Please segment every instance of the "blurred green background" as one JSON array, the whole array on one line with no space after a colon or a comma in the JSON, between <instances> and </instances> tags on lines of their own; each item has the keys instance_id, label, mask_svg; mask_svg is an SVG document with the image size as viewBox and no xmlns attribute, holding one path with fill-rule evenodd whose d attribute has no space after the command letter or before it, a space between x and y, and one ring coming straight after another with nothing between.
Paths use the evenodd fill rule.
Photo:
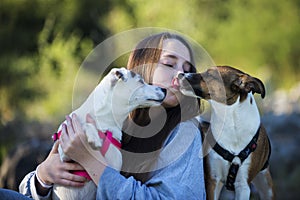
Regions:
<instances>
[{"instance_id":1,"label":"blurred green background","mask_svg":"<svg viewBox=\"0 0 300 200\"><path fill-rule=\"evenodd\" d=\"M193 0L181 1L167 0L161 1L137 0L0 0L0 127L2 131L11 122L29 123L35 122L50 124L50 127L56 127L72 109L72 92L76 74L82 62L94 47L109 37L126 30L143 27L159 27L171 29L184 33L202 45L208 52L216 64L220 65L225 64L237 67L263 80L270 94L278 90L290 91L300 80L300 47L299 43L300 29L300 0ZM9 133L1 137L1 146L0 163L17 138L7 139Z\"/></svg>"},{"instance_id":2,"label":"blurred green background","mask_svg":"<svg viewBox=\"0 0 300 200\"><path fill-rule=\"evenodd\" d=\"M172 29L186 34L202 45L212 57L216 64L226 64L235 66L262 79L273 90L280 88L288 89L300 80L300 50L299 39L300 31L299 20L300 0L250 0L205 0L175 1L171 0L157 1L131 0L83 0L0 0L0 15L0 119L2 124L19 117L42 120L60 121L56 118L69 112L74 78L83 60L95 46L110 36L123 31L140 27L160 27Z\"/></svg>"}]
</instances>

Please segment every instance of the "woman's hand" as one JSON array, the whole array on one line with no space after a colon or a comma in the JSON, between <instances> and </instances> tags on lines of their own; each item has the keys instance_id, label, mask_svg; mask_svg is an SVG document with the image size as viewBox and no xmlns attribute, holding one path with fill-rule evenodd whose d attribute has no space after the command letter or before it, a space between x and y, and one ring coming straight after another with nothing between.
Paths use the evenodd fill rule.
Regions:
<instances>
[{"instance_id":1,"label":"woman's hand","mask_svg":"<svg viewBox=\"0 0 300 200\"><path fill-rule=\"evenodd\" d=\"M105 159L100 152L92 149L88 143L85 133L76 115L74 113L71 119L68 115L66 118L67 124L63 124L62 128L62 132L61 136L60 141L61 146L65 154L71 159L79 163L85 169L96 184L97 184L106 166ZM92 123L95 127L97 125L90 115L87 115L86 123Z\"/></svg>"},{"instance_id":2,"label":"woman's hand","mask_svg":"<svg viewBox=\"0 0 300 200\"><path fill-rule=\"evenodd\" d=\"M39 165L38 175L42 182L49 185L54 184L58 184L67 186L80 187L84 185L86 181L86 178L70 173L71 170L83 170L83 167L76 163L61 162L60 157L58 153L58 142L56 142L53 147L46 160Z\"/></svg>"},{"instance_id":3,"label":"woman's hand","mask_svg":"<svg viewBox=\"0 0 300 200\"><path fill-rule=\"evenodd\" d=\"M73 113L72 118L66 115L66 119L67 123L62 125L62 132L60 140L61 146L65 154L71 159L79 163L86 163L85 159L91 157L89 156L94 156L97 158L101 157L100 156L100 151L96 151L92 149L90 145L88 144L86 135L76 115L74 114ZM87 115L87 121L92 119L90 119L90 115ZM94 121L92 121L93 123L92 124L94 125Z\"/></svg>"},{"instance_id":4,"label":"woman's hand","mask_svg":"<svg viewBox=\"0 0 300 200\"><path fill-rule=\"evenodd\" d=\"M83 177L70 173L71 170L83 170L83 167L76 163L61 162L60 157L58 152L58 148L59 142L56 142L52 148L52 149L48 156L38 167L36 171L36 175L40 180L43 183L47 185L57 184L67 186L77 187L81 187L84 186L85 182L87 181L85 177ZM44 188L39 182L36 177L35 183L37 192L37 193L43 196L47 195L49 191L50 188Z\"/></svg>"}]
</instances>

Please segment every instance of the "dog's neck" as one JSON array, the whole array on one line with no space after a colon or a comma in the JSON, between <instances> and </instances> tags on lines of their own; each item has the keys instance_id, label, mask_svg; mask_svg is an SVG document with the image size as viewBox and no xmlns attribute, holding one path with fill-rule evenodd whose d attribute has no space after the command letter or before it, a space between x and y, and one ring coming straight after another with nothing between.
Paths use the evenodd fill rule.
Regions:
<instances>
[{"instance_id":1,"label":"dog's neck","mask_svg":"<svg viewBox=\"0 0 300 200\"><path fill-rule=\"evenodd\" d=\"M258 109L253 95L249 93L246 99L241 102L239 97L236 102L231 105L227 105L211 100L209 101L211 105L212 110L211 117L211 127L212 133L219 144L231 151L238 152L246 146L253 137L257 130L260 125L260 117Z\"/></svg>"},{"instance_id":2,"label":"dog's neck","mask_svg":"<svg viewBox=\"0 0 300 200\"><path fill-rule=\"evenodd\" d=\"M118 105L116 109L112 107L113 103L113 94L107 86L104 82L98 85L83 104L79 108L74 111L77 115L82 124L86 122L86 114L89 113L95 120L97 124L97 128L103 132L108 130L113 133L113 137L120 141L121 141L122 135L121 130L123 123L129 114L129 110L128 106L124 105Z\"/></svg>"}]
</instances>

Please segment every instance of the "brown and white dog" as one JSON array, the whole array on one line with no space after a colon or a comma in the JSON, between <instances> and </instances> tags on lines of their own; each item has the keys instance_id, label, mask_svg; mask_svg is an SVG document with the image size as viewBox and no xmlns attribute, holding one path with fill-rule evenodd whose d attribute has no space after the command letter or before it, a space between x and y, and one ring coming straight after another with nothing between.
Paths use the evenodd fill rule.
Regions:
<instances>
[{"instance_id":1,"label":"brown and white dog","mask_svg":"<svg viewBox=\"0 0 300 200\"><path fill-rule=\"evenodd\" d=\"M137 74L124 68L113 68L95 88L84 103L70 114L75 113L82 124L86 134L87 140L93 149L100 150L109 165L117 170L121 170L122 160L122 155L118 148L118 144L120 144L122 136L122 132L121 131L123 123L131 111L137 108L155 106L160 105L164 99L166 94L166 90L157 86L147 84L140 75ZM66 187L55 184L53 188L52 199L83 199L87 200L96 199L96 184L92 181L88 181L84 186L79 188L71 187ZM97 130L93 125L86 123L86 116L88 113L96 120ZM63 152L59 145L59 152L62 161L69 161L69 159ZM77 174L89 177L85 172L77 172ZM61 129L61 125L57 131L59 133Z\"/></svg>"},{"instance_id":2,"label":"brown and white dog","mask_svg":"<svg viewBox=\"0 0 300 200\"><path fill-rule=\"evenodd\" d=\"M213 67L202 73L195 73L179 74L178 77L181 92L186 95L191 96L196 96L207 100L211 106L211 114L210 125L203 122L202 125L207 125L203 146L206 147L204 155L208 154L205 158L205 178L207 195L207 199L219 199L220 193L225 183L227 189L235 191L235 199L244 200L250 198L250 184L252 181L259 192L261 199L274 199L272 179L269 171L268 162L271 150L270 142L265 129L261 123L259 111L253 95L255 93L261 94L262 99L265 95L265 88L263 82L239 70L228 66Z\"/></svg>"}]
</instances>

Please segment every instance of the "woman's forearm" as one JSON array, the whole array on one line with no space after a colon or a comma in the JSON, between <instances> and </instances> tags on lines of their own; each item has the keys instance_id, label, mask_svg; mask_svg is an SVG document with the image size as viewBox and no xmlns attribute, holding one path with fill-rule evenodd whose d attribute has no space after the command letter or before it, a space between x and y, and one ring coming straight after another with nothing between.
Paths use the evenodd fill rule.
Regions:
<instances>
[{"instance_id":1,"label":"woman's forearm","mask_svg":"<svg viewBox=\"0 0 300 200\"><path fill-rule=\"evenodd\" d=\"M98 185L100 178L104 171L106 167L106 163L100 159L93 156L89 156L84 159L85 160L80 161L80 163L84 168L90 176L95 184Z\"/></svg>"}]
</instances>

